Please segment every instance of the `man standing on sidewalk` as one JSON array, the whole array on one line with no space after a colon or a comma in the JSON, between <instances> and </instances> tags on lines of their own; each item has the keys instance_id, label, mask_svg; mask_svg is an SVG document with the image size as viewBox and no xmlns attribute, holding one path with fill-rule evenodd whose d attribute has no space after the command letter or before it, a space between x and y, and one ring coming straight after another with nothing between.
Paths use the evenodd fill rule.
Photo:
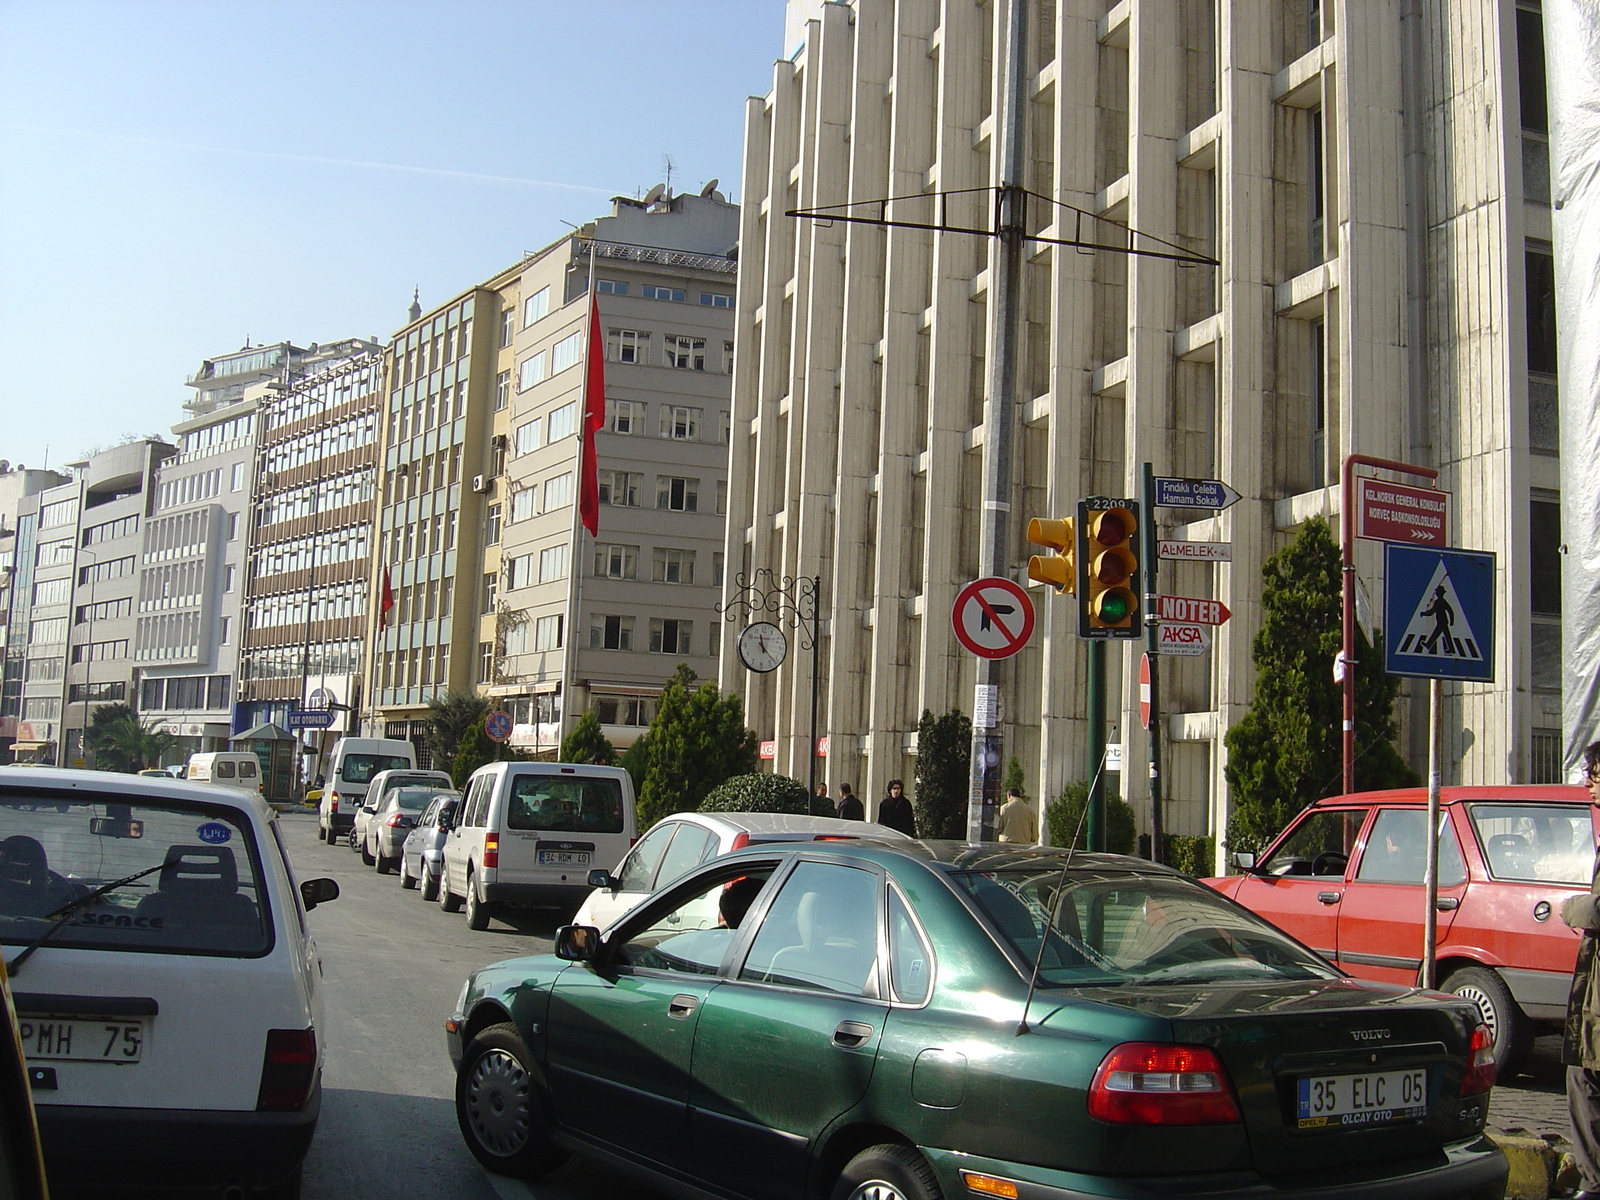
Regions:
<instances>
[{"instance_id":1,"label":"man standing on sidewalk","mask_svg":"<svg viewBox=\"0 0 1600 1200\"><path fill-rule=\"evenodd\" d=\"M1031 803L1022 796L1017 787L1008 788L1006 801L999 810L996 818L995 829L997 840L1006 843L1038 844L1038 816Z\"/></svg>"},{"instance_id":2,"label":"man standing on sidewalk","mask_svg":"<svg viewBox=\"0 0 1600 1200\"><path fill-rule=\"evenodd\" d=\"M1596 871L1590 892L1566 900L1561 909L1566 925L1583 931L1568 1002L1563 1043L1563 1061L1567 1068L1566 1089L1573 1136L1573 1156L1577 1163L1583 1186L1575 1200L1600 1200L1600 960L1597 956L1597 944L1600 940L1600 871ZM1600 740L1590 744L1584 752L1585 782L1596 802L1600 802Z\"/></svg>"}]
</instances>

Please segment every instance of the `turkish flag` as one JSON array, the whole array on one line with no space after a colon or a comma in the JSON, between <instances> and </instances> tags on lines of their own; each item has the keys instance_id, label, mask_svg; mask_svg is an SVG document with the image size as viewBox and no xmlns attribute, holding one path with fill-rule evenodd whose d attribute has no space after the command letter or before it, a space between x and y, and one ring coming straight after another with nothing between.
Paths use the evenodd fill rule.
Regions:
<instances>
[{"instance_id":1,"label":"turkish flag","mask_svg":"<svg viewBox=\"0 0 1600 1200\"><path fill-rule=\"evenodd\" d=\"M588 339L582 436L580 490L580 520L591 536L598 536L599 498L596 435L605 422L604 341L599 315L597 295L592 294L590 327Z\"/></svg>"},{"instance_id":2,"label":"turkish flag","mask_svg":"<svg viewBox=\"0 0 1600 1200\"><path fill-rule=\"evenodd\" d=\"M388 627L389 615L395 604L389 569L386 565L383 574L380 600L379 629Z\"/></svg>"}]
</instances>

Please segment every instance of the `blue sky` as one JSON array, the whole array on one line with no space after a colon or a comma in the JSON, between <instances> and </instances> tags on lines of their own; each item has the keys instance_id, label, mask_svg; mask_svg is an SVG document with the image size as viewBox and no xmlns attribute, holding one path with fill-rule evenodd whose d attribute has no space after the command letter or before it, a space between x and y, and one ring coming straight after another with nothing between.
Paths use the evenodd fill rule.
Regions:
<instances>
[{"instance_id":1,"label":"blue sky","mask_svg":"<svg viewBox=\"0 0 1600 1200\"><path fill-rule=\"evenodd\" d=\"M609 210L611 194L639 194L665 177L663 155L671 155L676 190L697 190L713 176L730 199L739 200L744 97L767 92L783 38L784 0L108 0L0 0L0 458L52 466L129 434L163 433L183 416L184 380L205 358L253 343L389 335L402 321L415 286L425 308L487 277L576 223Z\"/></svg>"}]
</instances>

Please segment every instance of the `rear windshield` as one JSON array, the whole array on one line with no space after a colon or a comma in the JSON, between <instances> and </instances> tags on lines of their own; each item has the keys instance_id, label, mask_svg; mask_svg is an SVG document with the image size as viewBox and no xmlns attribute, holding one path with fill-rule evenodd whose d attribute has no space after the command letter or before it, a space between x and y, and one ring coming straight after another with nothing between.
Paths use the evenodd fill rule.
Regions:
<instances>
[{"instance_id":1,"label":"rear windshield","mask_svg":"<svg viewBox=\"0 0 1600 1200\"><path fill-rule=\"evenodd\" d=\"M340 768L340 776L343 781L354 784L368 784L377 773L383 771L409 768L413 764L407 759L397 755L353 753L345 757Z\"/></svg>"},{"instance_id":2,"label":"rear windshield","mask_svg":"<svg viewBox=\"0 0 1600 1200\"><path fill-rule=\"evenodd\" d=\"M1595 851L1595 835L1589 806L1541 803L1492 802L1468 804L1468 811L1491 875L1499 879L1588 885L1592 881Z\"/></svg>"},{"instance_id":3,"label":"rear windshield","mask_svg":"<svg viewBox=\"0 0 1600 1200\"><path fill-rule=\"evenodd\" d=\"M954 877L1026 963L1040 962L1039 980L1042 986L1079 986L1319 979L1339 977L1307 949L1199 883L1170 877L1092 871L967 872Z\"/></svg>"},{"instance_id":4,"label":"rear windshield","mask_svg":"<svg viewBox=\"0 0 1600 1200\"><path fill-rule=\"evenodd\" d=\"M421 812L441 793L436 789L402 787L392 794L390 807L408 812Z\"/></svg>"},{"instance_id":5,"label":"rear windshield","mask_svg":"<svg viewBox=\"0 0 1600 1200\"><path fill-rule=\"evenodd\" d=\"M0 796L0 942L13 945L32 942L55 923L50 916L107 884L147 871L72 910L39 952L47 954L51 947L252 957L266 954L272 946L271 925L259 879L260 859L249 822L233 808L181 802L126 802L74 795L59 801L54 793L29 794L10 789Z\"/></svg>"},{"instance_id":6,"label":"rear windshield","mask_svg":"<svg viewBox=\"0 0 1600 1200\"><path fill-rule=\"evenodd\" d=\"M619 834L624 830L623 796L620 781L614 778L581 778L535 775L512 776L506 824L513 829L601 834Z\"/></svg>"}]
</instances>

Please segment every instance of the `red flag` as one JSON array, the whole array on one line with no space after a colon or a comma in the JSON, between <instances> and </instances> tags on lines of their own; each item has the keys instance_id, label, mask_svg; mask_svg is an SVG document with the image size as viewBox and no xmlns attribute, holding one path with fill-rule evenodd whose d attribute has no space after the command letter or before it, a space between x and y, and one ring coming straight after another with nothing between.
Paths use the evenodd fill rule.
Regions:
<instances>
[{"instance_id":1,"label":"red flag","mask_svg":"<svg viewBox=\"0 0 1600 1200\"><path fill-rule=\"evenodd\" d=\"M388 627L389 615L395 604L389 569L386 565L383 574L380 601L379 625L380 629Z\"/></svg>"},{"instance_id":2,"label":"red flag","mask_svg":"<svg viewBox=\"0 0 1600 1200\"><path fill-rule=\"evenodd\" d=\"M597 295L591 294L591 316L587 350L580 487L580 518L583 526L593 537L598 535L599 498L596 437L605 420L604 343L600 320Z\"/></svg>"}]
</instances>

